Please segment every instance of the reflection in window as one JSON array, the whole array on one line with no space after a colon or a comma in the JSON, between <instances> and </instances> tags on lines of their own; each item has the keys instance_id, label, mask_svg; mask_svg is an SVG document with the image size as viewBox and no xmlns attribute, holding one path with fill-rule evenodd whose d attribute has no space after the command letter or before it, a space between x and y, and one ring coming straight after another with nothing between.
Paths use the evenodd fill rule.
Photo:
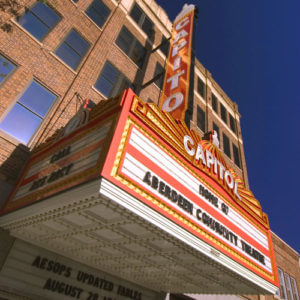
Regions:
<instances>
[{"instance_id":1,"label":"reflection in window","mask_svg":"<svg viewBox=\"0 0 300 300\"><path fill-rule=\"evenodd\" d=\"M78 66L81 61L88 50L90 46L88 42L84 39L73 29L71 31L65 39L64 41L56 51L56 55L62 59L68 65L75 70Z\"/></svg>"},{"instance_id":2,"label":"reflection in window","mask_svg":"<svg viewBox=\"0 0 300 300\"><path fill-rule=\"evenodd\" d=\"M229 139L225 133L223 133L223 142L224 152L230 159L231 157L230 144Z\"/></svg>"},{"instance_id":3,"label":"reflection in window","mask_svg":"<svg viewBox=\"0 0 300 300\"><path fill-rule=\"evenodd\" d=\"M91 5L90 5L86 11L86 14L101 28L107 19L111 11L110 10L101 0L94 0Z\"/></svg>"},{"instance_id":4,"label":"reflection in window","mask_svg":"<svg viewBox=\"0 0 300 300\"><path fill-rule=\"evenodd\" d=\"M161 73L165 70L164 69L161 64L157 62L156 65L154 73L153 78L159 74L161 74L161 76L156 80L154 82L157 86L158 87L161 89L162 89L164 78L163 74Z\"/></svg>"},{"instance_id":5,"label":"reflection in window","mask_svg":"<svg viewBox=\"0 0 300 300\"><path fill-rule=\"evenodd\" d=\"M240 168L241 168L240 158L239 151L238 147L234 144L232 144L233 148L234 163Z\"/></svg>"},{"instance_id":6,"label":"reflection in window","mask_svg":"<svg viewBox=\"0 0 300 300\"><path fill-rule=\"evenodd\" d=\"M286 300L287 300L287 294L284 278L282 270L279 268L278 267L278 272L280 285L281 293L281 299Z\"/></svg>"},{"instance_id":7,"label":"reflection in window","mask_svg":"<svg viewBox=\"0 0 300 300\"><path fill-rule=\"evenodd\" d=\"M12 73L16 67L14 64L1 55L0 56L0 84L8 77L10 73Z\"/></svg>"},{"instance_id":8,"label":"reflection in window","mask_svg":"<svg viewBox=\"0 0 300 300\"><path fill-rule=\"evenodd\" d=\"M54 10L47 5L41 1L39 1L20 18L19 17L18 23L39 40L42 40L45 36L58 22L61 18Z\"/></svg>"},{"instance_id":9,"label":"reflection in window","mask_svg":"<svg viewBox=\"0 0 300 300\"><path fill-rule=\"evenodd\" d=\"M198 128L202 130L204 133L205 131L205 113L198 105L197 107L197 124Z\"/></svg>"},{"instance_id":10,"label":"reflection in window","mask_svg":"<svg viewBox=\"0 0 300 300\"><path fill-rule=\"evenodd\" d=\"M141 68L143 64L145 54L145 50L143 46L141 44L125 26L123 26L116 40L116 43L121 50L125 53Z\"/></svg>"},{"instance_id":11,"label":"reflection in window","mask_svg":"<svg viewBox=\"0 0 300 300\"><path fill-rule=\"evenodd\" d=\"M227 112L225 107L220 103L221 117L223 121L227 124Z\"/></svg>"},{"instance_id":12,"label":"reflection in window","mask_svg":"<svg viewBox=\"0 0 300 300\"><path fill-rule=\"evenodd\" d=\"M149 36L151 36L154 32L154 25L153 23L147 16L139 6L135 3L130 13L130 15L135 21L142 30Z\"/></svg>"},{"instance_id":13,"label":"reflection in window","mask_svg":"<svg viewBox=\"0 0 300 300\"><path fill-rule=\"evenodd\" d=\"M129 80L118 70L109 62L107 61L104 66L95 84L95 88L101 92L105 97L113 97L125 89L129 87L133 88Z\"/></svg>"},{"instance_id":14,"label":"reflection in window","mask_svg":"<svg viewBox=\"0 0 300 300\"><path fill-rule=\"evenodd\" d=\"M50 108L54 102L56 98L51 92L37 82L33 81L16 103L3 120L0 124L0 129L6 132L17 139L22 143L27 144L42 122Z\"/></svg>"},{"instance_id":15,"label":"reflection in window","mask_svg":"<svg viewBox=\"0 0 300 300\"><path fill-rule=\"evenodd\" d=\"M212 93L212 107L215 112L218 113L218 101L216 96Z\"/></svg>"},{"instance_id":16,"label":"reflection in window","mask_svg":"<svg viewBox=\"0 0 300 300\"><path fill-rule=\"evenodd\" d=\"M162 36L162 38L161 42L162 46L161 45L160 49L166 56L168 56L170 44L170 40L169 40L164 36Z\"/></svg>"},{"instance_id":17,"label":"reflection in window","mask_svg":"<svg viewBox=\"0 0 300 300\"><path fill-rule=\"evenodd\" d=\"M203 97L201 98L205 98L205 84L198 76L197 87L197 92Z\"/></svg>"},{"instance_id":18,"label":"reflection in window","mask_svg":"<svg viewBox=\"0 0 300 300\"><path fill-rule=\"evenodd\" d=\"M290 278L288 274L286 272L285 274L286 282L287 292L289 296L289 299L294 300L292 290Z\"/></svg>"},{"instance_id":19,"label":"reflection in window","mask_svg":"<svg viewBox=\"0 0 300 300\"><path fill-rule=\"evenodd\" d=\"M295 300L299 300L299 298L297 286L295 278L291 277L293 292L294 298Z\"/></svg>"},{"instance_id":20,"label":"reflection in window","mask_svg":"<svg viewBox=\"0 0 300 300\"><path fill-rule=\"evenodd\" d=\"M229 115L230 123L230 127L233 132L236 133L236 126L234 117L230 114Z\"/></svg>"}]
</instances>

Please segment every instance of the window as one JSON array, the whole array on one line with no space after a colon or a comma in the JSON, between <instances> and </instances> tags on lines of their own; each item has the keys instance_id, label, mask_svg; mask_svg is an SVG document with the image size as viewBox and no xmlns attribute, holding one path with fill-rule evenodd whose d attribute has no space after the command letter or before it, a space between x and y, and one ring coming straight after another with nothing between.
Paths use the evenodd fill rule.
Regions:
<instances>
[{"instance_id":1,"label":"window","mask_svg":"<svg viewBox=\"0 0 300 300\"><path fill-rule=\"evenodd\" d=\"M204 133L205 131L205 113L198 105L197 110L197 125Z\"/></svg>"},{"instance_id":2,"label":"window","mask_svg":"<svg viewBox=\"0 0 300 300\"><path fill-rule=\"evenodd\" d=\"M221 117L223 121L227 124L227 112L225 107L220 103Z\"/></svg>"},{"instance_id":3,"label":"window","mask_svg":"<svg viewBox=\"0 0 300 300\"><path fill-rule=\"evenodd\" d=\"M289 297L289 299L294 300L292 290L290 278L288 274L286 273L285 272L286 284L287 290Z\"/></svg>"},{"instance_id":4,"label":"window","mask_svg":"<svg viewBox=\"0 0 300 300\"><path fill-rule=\"evenodd\" d=\"M283 273L281 269L279 268L278 267L278 272L280 284L281 293L281 297L283 300L287 300L287 295L285 283Z\"/></svg>"},{"instance_id":5,"label":"window","mask_svg":"<svg viewBox=\"0 0 300 300\"><path fill-rule=\"evenodd\" d=\"M213 125L213 131L214 129L217 133L219 141L220 139L220 135L219 128L214 122Z\"/></svg>"},{"instance_id":6,"label":"window","mask_svg":"<svg viewBox=\"0 0 300 300\"><path fill-rule=\"evenodd\" d=\"M291 277L293 292L294 298L295 300L299 300L299 298L297 286L295 279L292 277Z\"/></svg>"},{"instance_id":7,"label":"window","mask_svg":"<svg viewBox=\"0 0 300 300\"><path fill-rule=\"evenodd\" d=\"M76 3L80 0L71 0Z\"/></svg>"},{"instance_id":8,"label":"window","mask_svg":"<svg viewBox=\"0 0 300 300\"><path fill-rule=\"evenodd\" d=\"M75 70L78 66L81 61L88 50L90 46L88 42L84 39L73 29L71 31L65 39L64 41L55 52L58 57L62 59L65 63Z\"/></svg>"},{"instance_id":9,"label":"window","mask_svg":"<svg viewBox=\"0 0 300 300\"><path fill-rule=\"evenodd\" d=\"M231 130L235 133L236 133L236 126L234 117L230 114L229 113L230 126Z\"/></svg>"},{"instance_id":10,"label":"window","mask_svg":"<svg viewBox=\"0 0 300 300\"><path fill-rule=\"evenodd\" d=\"M212 93L212 107L215 112L218 113L218 100L216 96Z\"/></svg>"},{"instance_id":11,"label":"window","mask_svg":"<svg viewBox=\"0 0 300 300\"><path fill-rule=\"evenodd\" d=\"M154 25L153 23L147 16L139 6L135 3L130 13L130 15L142 30L149 36L151 36L154 32Z\"/></svg>"},{"instance_id":12,"label":"window","mask_svg":"<svg viewBox=\"0 0 300 300\"><path fill-rule=\"evenodd\" d=\"M161 75L156 81L155 79L154 83L161 89L162 89L164 78L163 74L162 74L161 73L165 70L164 69L161 64L157 62L156 65L154 73L153 78L160 73Z\"/></svg>"},{"instance_id":13,"label":"window","mask_svg":"<svg viewBox=\"0 0 300 300\"><path fill-rule=\"evenodd\" d=\"M197 92L203 97L201 98L205 98L205 83L198 77L197 88Z\"/></svg>"},{"instance_id":14,"label":"window","mask_svg":"<svg viewBox=\"0 0 300 300\"><path fill-rule=\"evenodd\" d=\"M230 144L229 139L225 133L223 133L223 142L224 152L230 159L231 157Z\"/></svg>"},{"instance_id":15,"label":"window","mask_svg":"<svg viewBox=\"0 0 300 300\"><path fill-rule=\"evenodd\" d=\"M36 81L32 81L29 86L5 117L0 124L0 129L6 132L17 139L24 144L28 144L28 143L42 122L55 100L56 96Z\"/></svg>"},{"instance_id":16,"label":"window","mask_svg":"<svg viewBox=\"0 0 300 300\"><path fill-rule=\"evenodd\" d=\"M161 42L162 46L161 45L160 49L166 56L168 56L170 44L170 40L169 40L164 36L162 36L162 38Z\"/></svg>"},{"instance_id":17,"label":"window","mask_svg":"<svg viewBox=\"0 0 300 300\"><path fill-rule=\"evenodd\" d=\"M117 95L118 93L127 88L132 86L129 80L119 71L109 62L107 61L104 66L95 84L95 88L101 92L105 97L113 97Z\"/></svg>"},{"instance_id":18,"label":"window","mask_svg":"<svg viewBox=\"0 0 300 300\"><path fill-rule=\"evenodd\" d=\"M58 22L61 18L54 10L47 5L41 1L39 1L21 17L18 21L18 23L39 40L42 40Z\"/></svg>"},{"instance_id":19,"label":"window","mask_svg":"<svg viewBox=\"0 0 300 300\"><path fill-rule=\"evenodd\" d=\"M234 163L240 168L241 168L240 158L239 151L238 147L234 144L232 144L233 148Z\"/></svg>"},{"instance_id":20,"label":"window","mask_svg":"<svg viewBox=\"0 0 300 300\"><path fill-rule=\"evenodd\" d=\"M3 56L0 53L0 84L6 80L10 74L14 73L13 72L16 68L16 66L11 62Z\"/></svg>"},{"instance_id":21,"label":"window","mask_svg":"<svg viewBox=\"0 0 300 300\"><path fill-rule=\"evenodd\" d=\"M143 64L145 54L145 50L143 46L141 44L132 34L125 26L123 26L116 40L116 43L121 50L125 53L135 62L137 66L141 68Z\"/></svg>"},{"instance_id":22,"label":"window","mask_svg":"<svg viewBox=\"0 0 300 300\"><path fill-rule=\"evenodd\" d=\"M111 11L101 0L94 0L91 4L86 11L86 14L101 28L107 19Z\"/></svg>"}]
</instances>

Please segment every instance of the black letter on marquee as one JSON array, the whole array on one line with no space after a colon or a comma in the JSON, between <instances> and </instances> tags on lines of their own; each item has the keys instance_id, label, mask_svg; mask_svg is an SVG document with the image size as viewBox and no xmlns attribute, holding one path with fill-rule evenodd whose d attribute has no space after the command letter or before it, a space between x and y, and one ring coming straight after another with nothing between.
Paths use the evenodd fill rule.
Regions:
<instances>
[{"instance_id":1,"label":"black letter on marquee","mask_svg":"<svg viewBox=\"0 0 300 300\"><path fill-rule=\"evenodd\" d=\"M144 177L143 182L148 183L146 184L151 185L151 180L150 182L151 174L149 171L147 171Z\"/></svg>"}]
</instances>

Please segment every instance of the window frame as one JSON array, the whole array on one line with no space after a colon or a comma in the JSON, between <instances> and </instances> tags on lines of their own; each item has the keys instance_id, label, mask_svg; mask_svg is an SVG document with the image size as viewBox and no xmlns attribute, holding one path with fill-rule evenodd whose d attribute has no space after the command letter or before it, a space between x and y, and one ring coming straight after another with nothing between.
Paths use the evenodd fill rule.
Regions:
<instances>
[{"instance_id":1,"label":"window frame","mask_svg":"<svg viewBox=\"0 0 300 300\"><path fill-rule=\"evenodd\" d=\"M228 113L226 108L220 101L220 115L223 122L227 125L228 123L228 118L227 113ZM224 119L223 116L223 111L224 113Z\"/></svg>"},{"instance_id":2,"label":"window frame","mask_svg":"<svg viewBox=\"0 0 300 300\"><path fill-rule=\"evenodd\" d=\"M212 91L212 107L213 111L217 114L219 113L218 105L218 101L219 102L217 97ZM214 104L215 102L215 106Z\"/></svg>"},{"instance_id":3,"label":"window frame","mask_svg":"<svg viewBox=\"0 0 300 300\"><path fill-rule=\"evenodd\" d=\"M292 288L290 277L288 274L288 273L285 272L284 274L286 281L286 285L288 297L290 300L294 300Z\"/></svg>"},{"instance_id":4,"label":"window frame","mask_svg":"<svg viewBox=\"0 0 300 300\"><path fill-rule=\"evenodd\" d=\"M146 51L145 46L142 45L142 44L135 36L127 27L128 26L123 25L117 37L114 42L115 45L128 57L129 57L132 62L140 69L142 69L144 63L144 59L146 55ZM122 48L121 48L117 42L117 41L121 35L121 34L123 30L127 30L128 32L131 36L133 38L131 44L129 44L129 49L127 54ZM140 57L139 61L141 61L141 65L138 64L138 62L135 62L132 57L132 55L138 44L144 49L144 52L143 56Z\"/></svg>"},{"instance_id":5,"label":"window frame","mask_svg":"<svg viewBox=\"0 0 300 300\"><path fill-rule=\"evenodd\" d=\"M75 72L77 72L78 68L79 68L87 54L88 54L90 50L92 45L79 31L73 27L69 30L69 31L65 36L64 38L56 48L53 53L54 53L56 57ZM83 40L87 42L88 46L87 50L86 51L83 56L80 56L81 58L77 65L75 69L71 66L62 58L57 54L58 49L65 43L65 41L72 31L76 32ZM78 52L74 50L73 47L69 46L69 44L67 44L71 49L77 53Z\"/></svg>"},{"instance_id":6,"label":"window frame","mask_svg":"<svg viewBox=\"0 0 300 300\"><path fill-rule=\"evenodd\" d=\"M240 152L238 146L236 146L232 141L232 148L233 156L233 160L236 166L241 169L241 157ZM235 148L236 150L238 152L235 152ZM236 156L237 153L237 158ZM237 162L238 159L238 164Z\"/></svg>"},{"instance_id":7,"label":"window frame","mask_svg":"<svg viewBox=\"0 0 300 300\"><path fill-rule=\"evenodd\" d=\"M1 52L0 51L0 56L1 56L8 61L14 66L13 70L11 70L9 74L0 82L0 88L4 85L7 80L9 80L10 77L15 73L19 66L19 65L5 55Z\"/></svg>"},{"instance_id":8,"label":"window frame","mask_svg":"<svg viewBox=\"0 0 300 300\"><path fill-rule=\"evenodd\" d=\"M236 122L235 118L230 114L232 113L228 113L229 115L229 123L231 131L235 134L237 133L237 129Z\"/></svg>"},{"instance_id":9,"label":"window frame","mask_svg":"<svg viewBox=\"0 0 300 300\"><path fill-rule=\"evenodd\" d=\"M229 137L223 132L222 134L223 144L223 150L225 155L231 159L231 154L230 141ZM228 142L228 154L227 151L225 149L225 140L227 144L227 140Z\"/></svg>"},{"instance_id":10,"label":"window frame","mask_svg":"<svg viewBox=\"0 0 300 300\"><path fill-rule=\"evenodd\" d=\"M280 286L280 295L282 300L288 300L287 296L287 292L285 283L284 274L282 270L278 267L277 270L278 268L278 274ZM282 297L283 295L283 299Z\"/></svg>"},{"instance_id":11,"label":"window frame","mask_svg":"<svg viewBox=\"0 0 300 300\"><path fill-rule=\"evenodd\" d=\"M299 295L297 285L297 283L294 277L290 276L291 280L292 286L293 295L295 300L299 300Z\"/></svg>"},{"instance_id":12,"label":"window frame","mask_svg":"<svg viewBox=\"0 0 300 300\"><path fill-rule=\"evenodd\" d=\"M199 77L201 76L197 76L197 92L204 100L205 98L206 93L205 89L206 85L204 81ZM200 91L199 86L199 82L201 82L203 85L203 95Z\"/></svg>"},{"instance_id":13,"label":"window frame","mask_svg":"<svg viewBox=\"0 0 300 300\"><path fill-rule=\"evenodd\" d=\"M112 12L112 10L108 7L109 6L105 4L104 1L100 0L92 0L92 1L89 5L85 10L84 12L87 17L99 28L102 29L105 24L107 21ZM95 1L100 1L109 11L109 13L103 22L102 26L99 26L94 19L93 19L87 14L87 10L89 10L91 8ZM79 0L77 0L78 3Z\"/></svg>"},{"instance_id":14,"label":"window frame","mask_svg":"<svg viewBox=\"0 0 300 300\"><path fill-rule=\"evenodd\" d=\"M155 29L155 25L154 23L148 16L136 1L135 1L132 6L130 10L128 15L130 16L142 31L146 34L148 38L153 36L152 35L155 33L154 27ZM143 25L144 25L146 18L152 25L152 30L151 34L147 32L143 29ZM137 22L133 16L132 17L132 12L135 7L136 7L141 11L141 15L138 21Z\"/></svg>"},{"instance_id":15,"label":"window frame","mask_svg":"<svg viewBox=\"0 0 300 300\"><path fill-rule=\"evenodd\" d=\"M133 84L133 83L110 61L108 60L106 60L93 86L96 90L97 91L101 93L104 97L108 99L112 97L116 96L121 92L120 89L120 88L124 81L124 79L129 83L129 87L134 85ZM100 90L96 87L96 85L103 71L106 64L110 64L118 73L117 76L117 80L112 83L112 87L109 92L109 95L107 96ZM114 94L112 91L117 87L117 91L115 95ZM104 77L104 79L108 80Z\"/></svg>"},{"instance_id":16,"label":"window frame","mask_svg":"<svg viewBox=\"0 0 300 300\"><path fill-rule=\"evenodd\" d=\"M153 78L162 72L163 72L164 68L157 60L155 67L153 75ZM154 81L155 86L161 90L163 87L164 81L164 77L162 74L161 77ZM161 71L157 72L158 66L162 67L161 68ZM158 81L162 81L159 83L158 85Z\"/></svg>"},{"instance_id":17,"label":"window frame","mask_svg":"<svg viewBox=\"0 0 300 300\"><path fill-rule=\"evenodd\" d=\"M24 29L28 34L41 43L42 43L56 26L60 23L63 18L63 17L52 5L47 2L48 3L44 3L43 1L34 1L36 2L32 4L28 10L27 12L25 9L25 11L22 15L17 18L16 23ZM41 39L40 39L33 34L21 24L19 23L20 19L24 17L27 13L31 13L32 14L42 23L46 25L49 29L44 35ZM55 14L59 17L59 19L52 28L48 27L43 20L39 17L32 13L32 9L40 3L41 3L46 6L47 6L52 10L53 10Z\"/></svg>"},{"instance_id":18,"label":"window frame","mask_svg":"<svg viewBox=\"0 0 300 300\"><path fill-rule=\"evenodd\" d=\"M220 129L218 125L214 122L213 123L213 131L214 129L217 133L219 142L220 144L220 137L221 139L220 133Z\"/></svg>"},{"instance_id":19,"label":"window frame","mask_svg":"<svg viewBox=\"0 0 300 300\"><path fill-rule=\"evenodd\" d=\"M8 106L6 110L2 115L0 119L0 125L2 122L7 116L15 106L17 104L23 107L29 111L31 113L35 115L38 115L24 105L19 103L20 100L24 94L26 92L33 82L35 82L49 92L55 97L52 103L42 119L40 117L41 121L39 125L38 125L29 139L27 143L25 143L13 135L0 128L0 132L17 143L30 147L42 128L45 124L45 120L47 120L47 119L52 112L59 98L59 95L42 82L34 76L23 88L21 92L17 95L14 101Z\"/></svg>"},{"instance_id":20,"label":"window frame","mask_svg":"<svg viewBox=\"0 0 300 300\"><path fill-rule=\"evenodd\" d=\"M206 127L206 114L204 110L198 105L197 106L197 113L196 122L197 126L201 131L205 133ZM203 128L204 126L203 130L199 125L198 119L199 120L198 116L200 115L199 112L201 112L202 116L204 116L203 120L202 118L201 120L201 124L200 124L201 126L203 121Z\"/></svg>"}]
</instances>

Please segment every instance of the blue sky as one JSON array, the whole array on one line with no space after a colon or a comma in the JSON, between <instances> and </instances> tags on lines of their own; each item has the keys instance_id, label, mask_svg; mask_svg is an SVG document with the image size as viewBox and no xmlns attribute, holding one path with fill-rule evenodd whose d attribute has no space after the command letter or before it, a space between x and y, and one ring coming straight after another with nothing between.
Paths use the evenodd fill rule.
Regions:
<instances>
[{"instance_id":1,"label":"blue sky","mask_svg":"<svg viewBox=\"0 0 300 300\"><path fill-rule=\"evenodd\" d=\"M237 103L242 116L241 121L250 186L251 190L260 202L264 211L269 215L271 229L295 250L300 252L299 216L300 206L300 182L298 178L300 171L300 161L298 148L300 148L300 98L299 94L300 84L300 40L299 36L300 22L300 0L196 0L192 1L188 0L155 0L158 4L164 8L172 21L185 3L191 3L197 5L199 9L197 25L196 55L200 62L211 72L213 77L232 100Z\"/></svg>"}]
</instances>

